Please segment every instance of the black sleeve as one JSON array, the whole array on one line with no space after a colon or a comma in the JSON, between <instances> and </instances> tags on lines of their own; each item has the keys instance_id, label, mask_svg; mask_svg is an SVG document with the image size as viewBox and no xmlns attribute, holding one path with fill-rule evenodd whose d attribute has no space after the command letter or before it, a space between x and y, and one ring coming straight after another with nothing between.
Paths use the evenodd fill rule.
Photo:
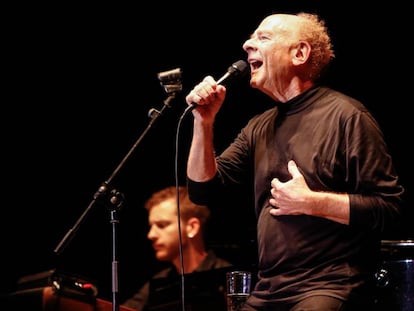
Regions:
<instances>
[{"instance_id":1,"label":"black sleeve","mask_svg":"<svg viewBox=\"0 0 414 311\"><path fill-rule=\"evenodd\" d=\"M187 184L189 195L191 201L197 204L208 205L213 204L216 197L220 196L222 184L218 174L214 178L208 181L204 182L198 182L194 181L187 177Z\"/></svg>"}]
</instances>

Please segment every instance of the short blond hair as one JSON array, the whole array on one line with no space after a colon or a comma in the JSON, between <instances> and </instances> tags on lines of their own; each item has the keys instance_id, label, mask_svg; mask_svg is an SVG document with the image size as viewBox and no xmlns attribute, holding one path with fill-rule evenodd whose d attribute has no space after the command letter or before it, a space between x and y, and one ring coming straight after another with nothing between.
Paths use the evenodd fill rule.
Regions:
<instances>
[{"instance_id":1,"label":"short blond hair","mask_svg":"<svg viewBox=\"0 0 414 311\"><path fill-rule=\"evenodd\" d=\"M203 225L207 222L210 217L210 209L205 205L199 205L192 202L189 198L187 187L183 186L179 186L178 188L180 208L180 213L183 220L185 221L193 217L198 218ZM149 198L144 205L149 212L153 206L157 205L164 201L172 198L177 199L177 187L173 186L169 186L158 191L152 194Z\"/></svg>"}]
</instances>

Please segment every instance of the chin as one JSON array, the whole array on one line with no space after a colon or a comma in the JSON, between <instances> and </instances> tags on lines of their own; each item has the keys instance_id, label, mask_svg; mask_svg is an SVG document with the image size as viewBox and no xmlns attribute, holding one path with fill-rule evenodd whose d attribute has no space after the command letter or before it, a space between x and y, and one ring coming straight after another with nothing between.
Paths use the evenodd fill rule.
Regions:
<instances>
[{"instance_id":1,"label":"chin","mask_svg":"<svg viewBox=\"0 0 414 311\"><path fill-rule=\"evenodd\" d=\"M165 261L169 260L167 256L165 256L165 254L160 253L156 253L155 256L157 260L161 261Z\"/></svg>"},{"instance_id":2,"label":"chin","mask_svg":"<svg viewBox=\"0 0 414 311\"><path fill-rule=\"evenodd\" d=\"M250 86L256 88L258 87L258 81L256 76L254 75L252 75L250 79Z\"/></svg>"}]
</instances>

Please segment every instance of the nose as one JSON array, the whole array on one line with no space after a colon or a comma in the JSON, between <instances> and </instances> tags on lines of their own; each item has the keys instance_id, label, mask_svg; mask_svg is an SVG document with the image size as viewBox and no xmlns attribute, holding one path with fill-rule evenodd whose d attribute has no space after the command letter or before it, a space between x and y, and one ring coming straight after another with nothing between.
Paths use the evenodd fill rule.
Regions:
<instances>
[{"instance_id":1,"label":"nose","mask_svg":"<svg viewBox=\"0 0 414 311\"><path fill-rule=\"evenodd\" d=\"M151 226L147 234L147 238L150 240L154 240L156 237L156 231L154 227L155 226Z\"/></svg>"},{"instance_id":2,"label":"nose","mask_svg":"<svg viewBox=\"0 0 414 311\"><path fill-rule=\"evenodd\" d=\"M242 46L243 50L247 52L252 49L254 49L254 45L253 40L254 39L250 38L246 40Z\"/></svg>"}]
</instances>

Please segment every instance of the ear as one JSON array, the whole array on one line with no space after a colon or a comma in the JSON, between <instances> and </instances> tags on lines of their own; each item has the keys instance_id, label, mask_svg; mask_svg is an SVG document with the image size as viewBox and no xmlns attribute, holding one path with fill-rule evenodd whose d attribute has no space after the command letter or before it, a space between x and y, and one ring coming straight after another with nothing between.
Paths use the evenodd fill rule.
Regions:
<instances>
[{"instance_id":1,"label":"ear","mask_svg":"<svg viewBox=\"0 0 414 311\"><path fill-rule=\"evenodd\" d=\"M191 217L187 222L186 227L186 233L187 237L191 239L199 233L201 226L200 220L199 219L195 217Z\"/></svg>"},{"instance_id":2,"label":"ear","mask_svg":"<svg viewBox=\"0 0 414 311\"><path fill-rule=\"evenodd\" d=\"M311 52L311 48L310 44L306 41L299 41L296 46L292 48L292 63L295 65L301 65L306 63L309 58L310 52Z\"/></svg>"}]
</instances>

